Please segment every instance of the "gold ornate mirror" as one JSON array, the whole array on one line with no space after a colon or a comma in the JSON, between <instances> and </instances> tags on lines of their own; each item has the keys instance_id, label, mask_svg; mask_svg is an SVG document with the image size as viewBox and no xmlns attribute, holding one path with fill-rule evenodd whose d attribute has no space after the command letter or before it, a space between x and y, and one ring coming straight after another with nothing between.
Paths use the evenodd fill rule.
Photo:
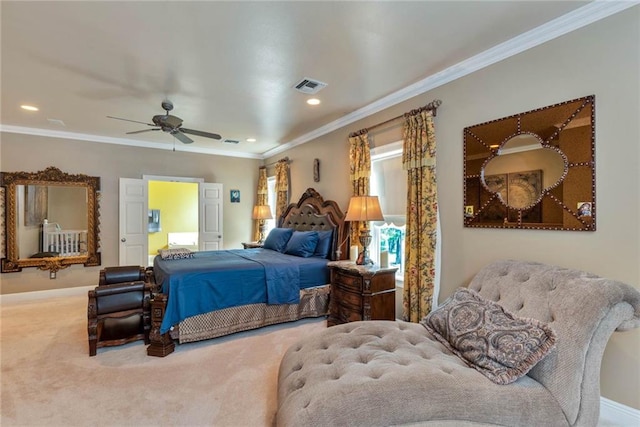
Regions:
<instances>
[{"instance_id":1,"label":"gold ornate mirror","mask_svg":"<svg viewBox=\"0 0 640 427\"><path fill-rule=\"evenodd\" d=\"M464 227L543 229L583 231L592 231L596 230L595 177L595 132L594 128L595 106L595 95L581 98L464 128Z\"/></svg>"},{"instance_id":2,"label":"gold ornate mirror","mask_svg":"<svg viewBox=\"0 0 640 427\"><path fill-rule=\"evenodd\" d=\"M64 173L53 166L35 173L21 172L0 172L0 183L3 193L2 198L4 205L2 212L6 231L4 253L1 262L1 273L17 272L26 267L33 267L54 272L74 264L83 264L87 266L98 266L101 262L99 249L99 220L98 193L100 189L100 178L83 175L73 175Z\"/></svg>"}]
</instances>

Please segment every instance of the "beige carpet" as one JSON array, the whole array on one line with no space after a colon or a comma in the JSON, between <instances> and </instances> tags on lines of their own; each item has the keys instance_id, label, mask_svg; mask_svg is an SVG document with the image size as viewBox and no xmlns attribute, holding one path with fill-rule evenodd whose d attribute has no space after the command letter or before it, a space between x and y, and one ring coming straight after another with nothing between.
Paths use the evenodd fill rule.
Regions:
<instances>
[{"instance_id":1,"label":"beige carpet","mask_svg":"<svg viewBox=\"0 0 640 427\"><path fill-rule=\"evenodd\" d=\"M147 357L145 344L140 341L123 346L98 349L98 356L88 356L86 308L88 298L84 295L36 301L3 303L0 312L1 426L86 426L91 425L114 426L174 425L197 426L272 426L276 406L276 388L278 367L283 353L298 338L326 328L326 319L311 319L261 329L203 342L177 345L174 353L164 358Z\"/></svg>"}]
</instances>

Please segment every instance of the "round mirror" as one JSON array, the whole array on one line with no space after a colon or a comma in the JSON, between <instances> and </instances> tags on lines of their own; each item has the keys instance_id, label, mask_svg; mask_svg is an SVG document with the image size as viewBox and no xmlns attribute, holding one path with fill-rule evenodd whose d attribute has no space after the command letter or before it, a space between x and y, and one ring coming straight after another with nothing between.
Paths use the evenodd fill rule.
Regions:
<instances>
[{"instance_id":1,"label":"round mirror","mask_svg":"<svg viewBox=\"0 0 640 427\"><path fill-rule=\"evenodd\" d=\"M482 169L482 183L492 193L496 193L506 206L516 209L527 209L539 202L543 194L561 183L567 169L567 162L559 150L551 147L543 147L541 139L537 135L530 133L523 133L510 138L497 149L497 155L489 159Z\"/></svg>"}]
</instances>

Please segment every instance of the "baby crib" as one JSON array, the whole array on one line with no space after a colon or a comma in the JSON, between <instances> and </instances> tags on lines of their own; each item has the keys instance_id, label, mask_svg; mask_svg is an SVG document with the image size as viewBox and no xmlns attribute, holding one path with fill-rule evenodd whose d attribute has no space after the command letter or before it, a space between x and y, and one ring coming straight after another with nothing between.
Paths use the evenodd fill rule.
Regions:
<instances>
[{"instance_id":1,"label":"baby crib","mask_svg":"<svg viewBox=\"0 0 640 427\"><path fill-rule=\"evenodd\" d=\"M43 225L43 251L48 252L55 252L59 256L78 256L87 253L87 230L67 230L61 229L60 225L56 223L47 223Z\"/></svg>"}]
</instances>

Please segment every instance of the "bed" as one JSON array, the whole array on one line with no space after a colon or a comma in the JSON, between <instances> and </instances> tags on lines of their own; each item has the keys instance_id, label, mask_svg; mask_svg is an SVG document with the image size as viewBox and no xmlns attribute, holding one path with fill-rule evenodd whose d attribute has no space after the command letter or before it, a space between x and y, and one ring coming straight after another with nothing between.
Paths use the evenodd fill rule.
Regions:
<instances>
[{"instance_id":1,"label":"bed","mask_svg":"<svg viewBox=\"0 0 640 427\"><path fill-rule=\"evenodd\" d=\"M148 350L149 355L164 356L173 350L174 340L184 343L208 339L274 324L295 321L303 318L325 316L328 311L329 287L329 273L326 263L338 259L337 253L345 254L347 230L344 225L344 215L335 201L326 201L314 189L308 188L297 203L290 204L278 220L277 231L287 233L316 231L327 240L326 258L318 255L305 257L266 248L238 249L189 253L187 258L163 260L159 255L154 259L153 276L160 291L154 298L152 312L151 344ZM295 233L296 238L301 238L304 233Z\"/></svg>"}]
</instances>

